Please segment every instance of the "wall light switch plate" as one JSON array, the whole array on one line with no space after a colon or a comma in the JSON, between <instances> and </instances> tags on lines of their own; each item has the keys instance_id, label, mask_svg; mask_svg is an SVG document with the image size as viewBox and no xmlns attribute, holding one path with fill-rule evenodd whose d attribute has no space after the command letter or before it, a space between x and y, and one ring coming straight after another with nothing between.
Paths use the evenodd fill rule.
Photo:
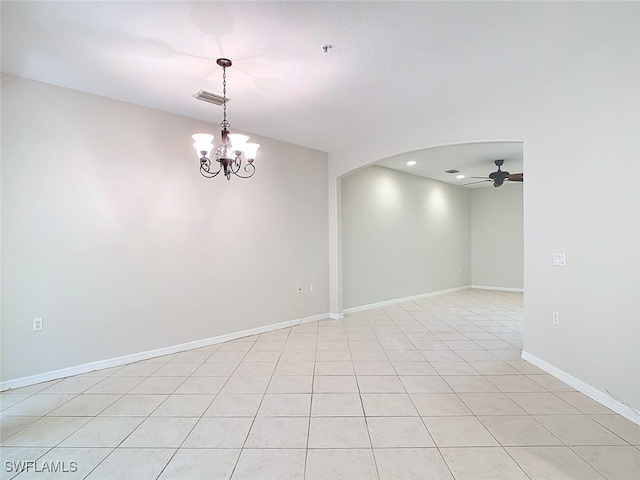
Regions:
<instances>
[{"instance_id":1,"label":"wall light switch plate","mask_svg":"<svg viewBox=\"0 0 640 480\"><path fill-rule=\"evenodd\" d=\"M566 264L565 253L554 253L554 258L553 265L556 266L566 266Z\"/></svg>"},{"instance_id":2,"label":"wall light switch plate","mask_svg":"<svg viewBox=\"0 0 640 480\"><path fill-rule=\"evenodd\" d=\"M33 321L33 331L41 331L43 328L43 319L41 318L34 318Z\"/></svg>"}]
</instances>

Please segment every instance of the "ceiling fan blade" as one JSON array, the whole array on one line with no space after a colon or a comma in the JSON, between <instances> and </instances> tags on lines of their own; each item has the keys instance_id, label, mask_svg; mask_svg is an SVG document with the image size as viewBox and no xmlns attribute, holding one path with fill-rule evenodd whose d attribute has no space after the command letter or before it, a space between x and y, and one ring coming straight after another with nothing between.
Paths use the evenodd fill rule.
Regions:
<instances>
[{"instance_id":1,"label":"ceiling fan blade","mask_svg":"<svg viewBox=\"0 0 640 480\"><path fill-rule=\"evenodd\" d=\"M503 185L503 182L499 182L497 181L493 183L493 186L497 188L498 187L499 187Z\"/></svg>"},{"instance_id":2,"label":"ceiling fan blade","mask_svg":"<svg viewBox=\"0 0 640 480\"><path fill-rule=\"evenodd\" d=\"M508 176L507 179L511 181L515 181L522 182L523 180L523 173L516 173Z\"/></svg>"},{"instance_id":3,"label":"ceiling fan blade","mask_svg":"<svg viewBox=\"0 0 640 480\"><path fill-rule=\"evenodd\" d=\"M492 181L489 179L486 179L478 181L462 184L459 186L465 186L472 185L480 183L484 183L488 181ZM472 178L483 178L481 177L469 177Z\"/></svg>"},{"instance_id":4,"label":"ceiling fan blade","mask_svg":"<svg viewBox=\"0 0 640 480\"><path fill-rule=\"evenodd\" d=\"M491 178L489 177L472 177L474 176L468 178L480 179L484 179L488 180Z\"/></svg>"}]
</instances>

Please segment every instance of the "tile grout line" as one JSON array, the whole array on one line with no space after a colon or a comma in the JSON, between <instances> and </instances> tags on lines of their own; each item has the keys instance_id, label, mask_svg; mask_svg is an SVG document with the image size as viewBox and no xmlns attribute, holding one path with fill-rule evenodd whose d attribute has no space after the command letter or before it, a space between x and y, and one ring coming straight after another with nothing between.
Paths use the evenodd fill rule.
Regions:
<instances>
[{"instance_id":1,"label":"tile grout line","mask_svg":"<svg viewBox=\"0 0 640 480\"><path fill-rule=\"evenodd\" d=\"M476 420L484 429L495 441L505 454L507 454L514 462L523 474L525 474L529 479L531 478L509 453L502 444L495 436L484 424L458 394L458 392L451 387L441 375L439 376L451 389L458 400L468 408ZM441 449L434 440L434 444L448 469L452 476L455 478L454 472L452 471L450 466L444 457L442 453ZM432 435L424 421L424 417L421 416L419 411L415 405L412 398L409 393L409 397L414 405L422 421L430 435ZM460 332L453 326L449 322L445 322L452 328L465 336L462 332ZM479 448L476 446L472 447L468 445L468 448ZM485 348L478 344L478 346L482 347L484 352L486 350ZM484 378L484 375L480 374L478 371L480 377ZM448 447L451 448L461 448L459 447ZM494 447L486 447L489 448L496 448ZM465 359L465 363L468 363ZM453 351L450 347L449 349ZM472 369L473 367L470 365Z\"/></svg>"},{"instance_id":2,"label":"tile grout line","mask_svg":"<svg viewBox=\"0 0 640 480\"><path fill-rule=\"evenodd\" d=\"M364 406L364 402L362 397L362 393L360 387L360 383L355 369L351 345L347 336L347 347L348 347L354 374L354 379L358 390L358 394L360 401L363 413L363 418L369 441L371 455L378 480L380 480L380 474L379 470L378 463L374 450L368 423L367 416ZM371 325L365 313L365 318L367 318L367 322L371 328ZM377 340L379 342L382 349L382 345L378 337ZM343 319L343 325L345 320ZM375 329L374 334L375 336ZM345 334L346 337L346 331Z\"/></svg>"},{"instance_id":3,"label":"tile grout line","mask_svg":"<svg viewBox=\"0 0 640 480\"><path fill-rule=\"evenodd\" d=\"M234 475L240 459L245 448L246 443L252 430L265 397L272 379L276 368L282 354L282 350L281 349L274 367L274 371L268 381L259 404L254 415L241 447L233 468L229 477L230 480ZM229 378L230 379L242 363L247 357L255 345L257 341L263 334L260 334L249 350L245 354L232 374ZM290 336L291 327L288 327L287 338Z\"/></svg>"},{"instance_id":4,"label":"tile grout line","mask_svg":"<svg viewBox=\"0 0 640 480\"><path fill-rule=\"evenodd\" d=\"M395 365L386 352L386 348L384 350L391 365L404 389L406 394L417 413L419 418L434 446L438 453L439 457L449 473L451 474L451 477L455 479L455 477L444 457L431 432L425 422L424 417L420 415L420 411L417 407L413 398L400 378ZM414 342L407 337L407 340L410 341L413 346L416 347L416 351L421 352L416 346ZM426 358L425 356L425 362L432 368L433 368ZM421 325L428 331L428 329L417 320ZM437 376L442 379L440 375Z\"/></svg>"},{"instance_id":5,"label":"tile grout line","mask_svg":"<svg viewBox=\"0 0 640 480\"><path fill-rule=\"evenodd\" d=\"M421 415L419 410L415 404L414 400L407 390L407 394L410 399L424 426L433 442L434 445L438 452L439 456L454 480L456 478L453 471L452 472L451 467L446 460L442 452L440 447L433 437L430 430L425 422L424 417ZM449 387L457 397L457 395L455 391L437 371L425 357L425 361L435 370L438 376L445 384L449 385ZM428 332L429 330L427 327L423 325L423 326ZM462 401L458 396L457 398ZM411 343L415 346L413 342ZM393 362L392 365L393 367ZM394 369L395 371L395 366ZM405 389L406 391L406 386Z\"/></svg>"},{"instance_id":6,"label":"tile grout line","mask_svg":"<svg viewBox=\"0 0 640 480\"><path fill-rule=\"evenodd\" d=\"M50 448L45 454L50 452L56 448L59 448L59 445L76 433L82 428L86 425L92 421L90 420L80 426L71 433L58 442L55 446ZM131 390L144 381L142 380L135 385L131 387L129 391L122 394L113 394L116 395L120 395L120 398L104 408L96 415L92 416L92 419L96 418L103 412L112 405L120 399L127 395ZM117 447L103 447L106 448L111 448L111 452L110 452L88 472L85 478L91 474L101 463L114 452ZM84 393L105 380L112 377L117 371L99 381L94 385L92 387L88 387ZM54 418L52 417L48 417L48 413L41 416L39 420L45 418ZM53 411L58 408L69 402L74 399L70 399L69 401L56 407ZM55 382L52 386L64 380L65 379L60 379L59 381ZM129 434L125 439L138 428L137 427ZM74 398L80 397L82 393L75 396ZM103 394L95 394L98 395L110 395L105 393ZM118 370L122 370L124 366ZM75 417L68 417L71 418L77 418ZM41 455L38 459L42 458ZM71 376L66 378L72 378ZM68 418L66 417L60 417L63 418Z\"/></svg>"},{"instance_id":7,"label":"tile grout line","mask_svg":"<svg viewBox=\"0 0 640 480\"><path fill-rule=\"evenodd\" d=\"M142 422L138 425L128 434L114 447L113 447L111 452L110 452L99 462L94 467L85 477L86 478L88 477L116 451L133 433L137 431L144 422L151 417L151 415L173 394L156 394L159 395L167 395L167 398L166 398L152 410L147 415ZM171 359L164 363L164 365L161 365L150 374L147 377L147 379L152 377L154 372L155 373L168 364L179 354L173 354ZM177 452L179 448L176 448L174 452L171 456L167 461L161 470L156 478L160 476L166 467L173 458ZM184 378L186 379L178 385L174 391L178 389L181 385L185 383L188 378L191 378L192 374ZM128 392L121 397L122 398L128 394L142 382L135 385L129 392ZM198 421L196 421L193 426L189 433L193 430ZM136 417L124 416L127 418L138 418ZM201 363L202 366L206 361L206 360ZM121 370L127 367L124 365ZM93 418L98 418L99 414L95 417ZM160 447L164 449L168 447L166 447ZM140 361L145 363L145 360ZM183 444L186 439L186 438L182 442ZM140 363L139 361L134 363ZM114 372L113 376L117 372ZM105 408L101 413L104 412Z\"/></svg>"},{"instance_id":8,"label":"tile grout line","mask_svg":"<svg viewBox=\"0 0 640 480\"><path fill-rule=\"evenodd\" d=\"M208 404L203 410L201 415L199 416L178 446L163 467L156 477L156 480L160 478L168 466L175 457L200 421L201 421L205 414L219 394L219 393L231 377L230 375L220 388L220 390L216 393ZM176 389L173 394L171 394L152 411L147 417L147 419L167 401L189 378L198 378L200 377L194 377L194 373L200 368L205 365L212 356L217 352L220 347L218 346L206 359L201 362L199 367L194 370ZM170 417L173 418L195 418L193 417ZM200 378L210 378L205 376ZM168 417L158 417L161 418L170 418ZM235 371L237 369L237 365ZM128 436L124 439L128 438Z\"/></svg>"},{"instance_id":9,"label":"tile grout line","mask_svg":"<svg viewBox=\"0 0 640 480\"><path fill-rule=\"evenodd\" d=\"M303 471L303 480L305 480L307 475L307 471L309 448L309 442L311 427L311 422L313 407L313 403L315 380L316 374L317 356L319 336L319 321L316 327L314 355L312 378L311 383L311 395L309 409L309 416L307 430L307 440L306 444Z\"/></svg>"}]
</instances>

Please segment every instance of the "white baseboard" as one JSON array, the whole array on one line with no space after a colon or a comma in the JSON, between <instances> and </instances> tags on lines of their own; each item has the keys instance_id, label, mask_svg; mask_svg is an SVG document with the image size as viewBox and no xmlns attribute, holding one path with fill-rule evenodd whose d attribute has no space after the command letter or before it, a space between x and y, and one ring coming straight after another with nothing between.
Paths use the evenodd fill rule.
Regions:
<instances>
[{"instance_id":1,"label":"white baseboard","mask_svg":"<svg viewBox=\"0 0 640 480\"><path fill-rule=\"evenodd\" d=\"M471 285L471 288L475 289L490 290L495 291L516 292L523 293L525 289L521 288L501 287L490 286L480 285Z\"/></svg>"},{"instance_id":2,"label":"white baseboard","mask_svg":"<svg viewBox=\"0 0 640 480\"><path fill-rule=\"evenodd\" d=\"M329 314L329 318L333 320L340 320L344 318L344 315L341 313L333 313L333 312Z\"/></svg>"},{"instance_id":3,"label":"white baseboard","mask_svg":"<svg viewBox=\"0 0 640 480\"><path fill-rule=\"evenodd\" d=\"M605 393L550 364L527 352L523 351L521 357L525 360L548 373L606 407L635 423L640 425L640 411L637 410Z\"/></svg>"},{"instance_id":4,"label":"white baseboard","mask_svg":"<svg viewBox=\"0 0 640 480\"><path fill-rule=\"evenodd\" d=\"M426 293L407 297L388 300L371 304L348 308L343 310L344 314L354 313L376 308L392 305L403 302L416 300L433 296L469 289L471 286L467 285L443 290Z\"/></svg>"},{"instance_id":5,"label":"white baseboard","mask_svg":"<svg viewBox=\"0 0 640 480\"><path fill-rule=\"evenodd\" d=\"M161 356L191 350L245 337L321 320L328 318L330 314L326 313L264 326L214 337L207 338L180 344L118 357L94 362L9 380L0 382L0 391L18 388L67 377L128 364Z\"/></svg>"}]
</instances>

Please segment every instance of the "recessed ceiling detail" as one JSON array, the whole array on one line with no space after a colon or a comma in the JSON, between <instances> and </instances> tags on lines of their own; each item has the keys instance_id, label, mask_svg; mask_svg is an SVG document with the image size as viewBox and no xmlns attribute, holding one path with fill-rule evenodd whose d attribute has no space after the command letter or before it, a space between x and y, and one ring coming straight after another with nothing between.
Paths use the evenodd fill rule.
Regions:
<instances>
[{"instance_id":1,"label":"recessed ceiling detail","mask_svg":"<svg viewBox=\"0 0 640 480\"><path fill-rule=\"evenodd\" d=\"M451 169L450 170L446 170L445 172L451 174L455 174L459 173L459 170Z\"/></svg>"}]
</instances>

